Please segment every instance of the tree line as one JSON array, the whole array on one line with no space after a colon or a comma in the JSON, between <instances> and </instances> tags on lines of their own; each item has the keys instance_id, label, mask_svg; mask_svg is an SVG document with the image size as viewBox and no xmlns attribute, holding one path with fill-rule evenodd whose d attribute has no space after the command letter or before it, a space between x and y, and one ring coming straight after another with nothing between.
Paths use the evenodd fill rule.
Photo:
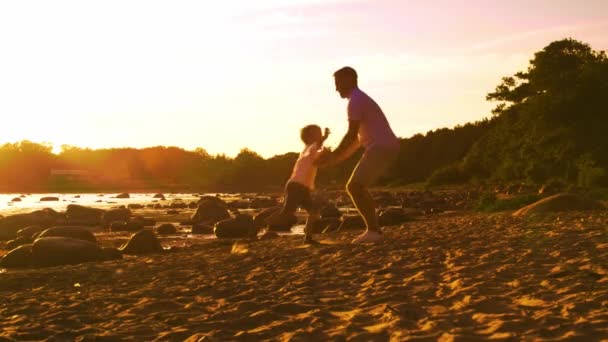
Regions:
<instances>
[{"instance_id":1,"label":"tree line","mask_svg":"<svg viewBox=\"0 0 608 342\"><path fill-rule=\"evenodd\" d=\"M443 128L401 139L401 149L398 159L380 183L386 185L400 185L423 182L433 185L477 181L542 183L555 179L584 186L608 185L608 140L604 138L608 128L608 59L604 51L595 51L587 44L571 38L553 42L535 54L527 69L505 78L486 99L498 103L489 118L451 128ZM201 148L191 151L176 147L89 149L66 145L58 155L52 153L52 146L28 141L0 145L0 192L152 190L244 192L280 190L290 174L298 153L288 153L265 158L246 148L233 158L222 155L211 155ZM361 153L360 151L343 164L320 172L317 183L322 187L342 188ZM86 175L74 175L51 172L55 170L84 170Z\"/></svg>"}]
</instances>

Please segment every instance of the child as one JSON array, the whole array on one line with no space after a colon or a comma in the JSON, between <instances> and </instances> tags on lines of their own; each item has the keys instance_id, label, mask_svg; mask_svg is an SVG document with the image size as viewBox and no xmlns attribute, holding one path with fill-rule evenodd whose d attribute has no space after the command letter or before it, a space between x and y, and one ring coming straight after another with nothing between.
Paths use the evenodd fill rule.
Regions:
<instances>
[{"instance_id":1,"label":"child","mask_svg":"<svg viewBox=\"0 0 608 342\"><path fill-rule=\"evenodd\" d=\"M301 129L301 138L305 145L304 149L300 154L293 168L292 174L285 187L284 202L282 209L268 218L266 222L272 225L278 225L283 224L292 220L298 207L305 209L308 214L305 230L305 242L309 243L313 241L312 236L312 226L320 217L319 212L320 208L315 205L312 196L317 169L313 162L321 155L324 142L331 132L326 127L323 134L321 128L316 125L308 125Z\"/></svg>"}]
</instances>

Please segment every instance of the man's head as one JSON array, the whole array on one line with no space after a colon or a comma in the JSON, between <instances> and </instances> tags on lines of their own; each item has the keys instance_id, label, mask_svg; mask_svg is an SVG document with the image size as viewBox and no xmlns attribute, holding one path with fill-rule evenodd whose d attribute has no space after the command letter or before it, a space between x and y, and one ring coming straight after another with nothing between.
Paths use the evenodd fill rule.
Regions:
<instances>
[{"instance_id":1,"label":"man's head","mask_svg":"<svg viewBox=\"0 0 608 342\"><path fill-rule=\"evenodd\" d=\"M335 71L334 76L336 89L339 93L342 98L348 98L353 90L357 87L357 79L358 77L356 71L352 68L347 66Z\"/></svg>"},{"instance_id":2,"label":"man's head","mask_svg":"<svg viewBox=\"0 0 608 342\"><path fill-rule=\"evenodd\" d=\"M301 129L301 138L303 142L307 145L309 145L313 143L318 142L322 140L323 136L321 128L317 125L308 125Z\"/></svg>"}]
</instances>

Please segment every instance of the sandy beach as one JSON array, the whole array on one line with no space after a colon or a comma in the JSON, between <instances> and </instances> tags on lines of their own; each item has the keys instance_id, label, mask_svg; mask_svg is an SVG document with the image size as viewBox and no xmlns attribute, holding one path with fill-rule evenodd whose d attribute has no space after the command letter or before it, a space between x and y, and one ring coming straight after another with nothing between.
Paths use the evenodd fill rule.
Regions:
<instances>
[{"instance_id":1,"label":"sandy beach","mask_svg":"<svg viewBox=\"0 0 608 342\"><path fill-rule=\"evenodd\" d=\"M319 235L320 245L303 245L300 236L287 236L261 241L208 240L166 253L140 257L126 256L123 260L38 269L1 271L0 292L4 299L0 307L0 340L97 341L191 341L268 340L453 341L498 340L593 341L608 339L608 237L606 230L608 215L602 211L553 214L534 218L512 217L510 213L488 214L456 212L425 216L409 223L385 228L386 242L374 245L353 245L349 242L358 232Z\"/></svg>"}]
</instances>

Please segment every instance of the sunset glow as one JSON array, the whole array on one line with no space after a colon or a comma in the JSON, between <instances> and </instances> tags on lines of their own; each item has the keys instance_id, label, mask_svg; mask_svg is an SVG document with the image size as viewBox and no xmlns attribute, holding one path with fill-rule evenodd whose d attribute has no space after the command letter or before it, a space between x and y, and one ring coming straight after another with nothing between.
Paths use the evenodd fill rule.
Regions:
<instances>
[{"instance_id":1,"label":"sunset glow","mask_svg":"<svg viewBox=\"0 0 608 342\"><path fill-rule=\"evenodd\" d=\"M339 66L350 65L358 69L361 87L380 103L397 134L403 137L436 128L450 126L487 117L492 106L484 98L504 77L526 67L531 54L557 38L572 37L584 41L601 50L608 49L608 2L600 0L572 1L560 0L516 1L378 1L364 0L304 1L243 1L209 1L13 1L0 3L0 117L0 143L28 140L53 143L57 152L62 144L96 148L104 147L173 145L189 149L203 147L211 153L234 155L245 146L265 156L299 150L298 129L305 124L316 123L334 130L328 144L335 145L346 129L345 102L334 92L332 74Z\"/></svg>"}]
</instances>

